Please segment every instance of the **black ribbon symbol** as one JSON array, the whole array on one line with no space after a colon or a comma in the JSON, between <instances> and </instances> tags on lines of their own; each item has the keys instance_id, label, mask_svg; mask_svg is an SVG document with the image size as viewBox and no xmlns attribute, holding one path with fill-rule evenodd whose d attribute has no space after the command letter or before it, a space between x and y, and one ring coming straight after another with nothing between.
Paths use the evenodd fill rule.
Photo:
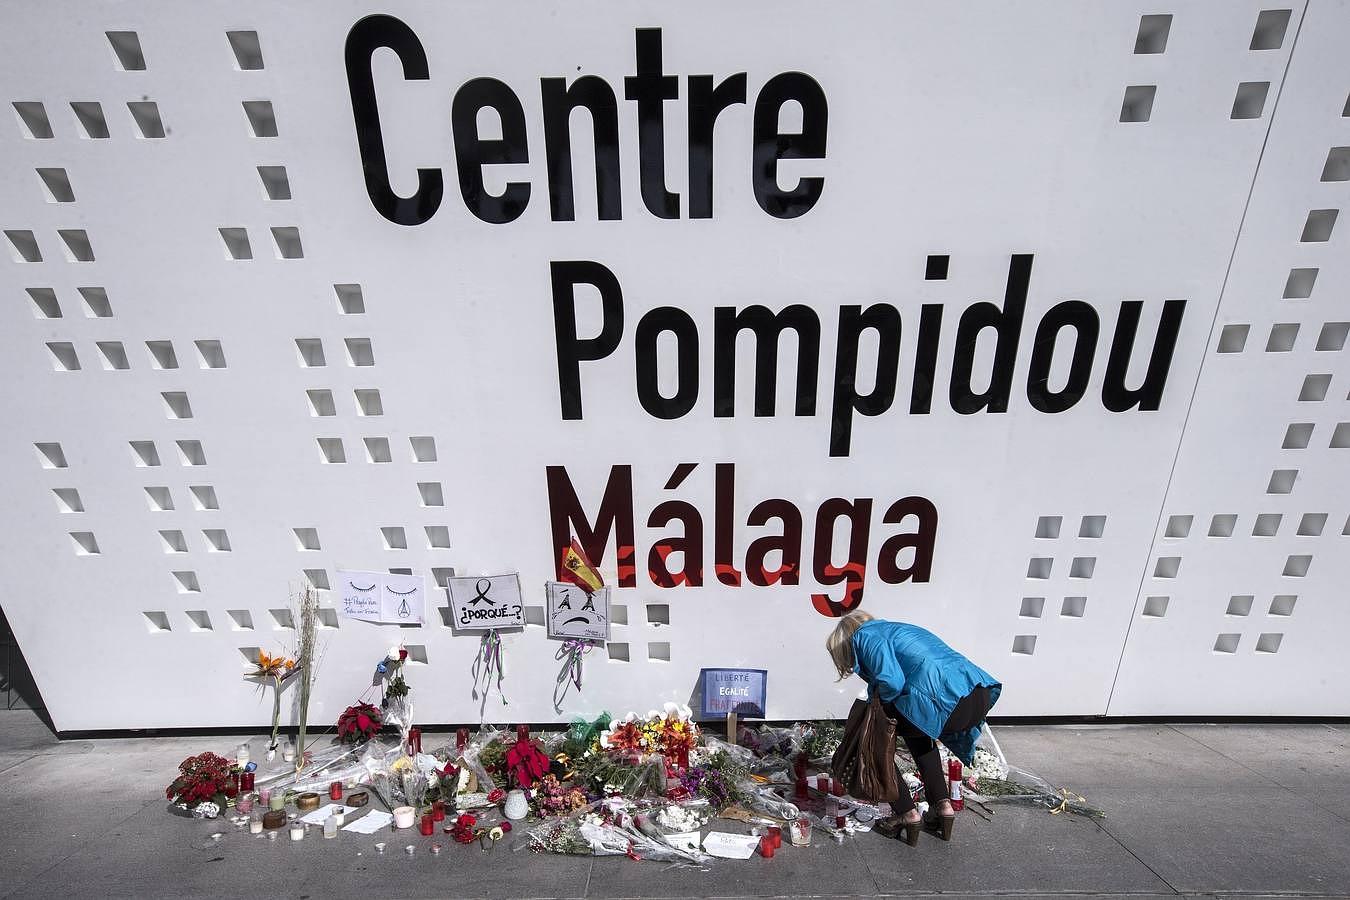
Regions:
<instances>
[{"instance_id":1,"label":"black ribbon symbol","mask_svg":"<svg viewBox=\"0 0 1350 900\"><path fill-rule=\"evenodd\" d=\"M477 581L475 586L476 596L471 600L469 605L475 605L481 601L485 601L490 605L495 604L487 595L491 585L490 579L482 578Z\"/></svg>"}]
</instances>

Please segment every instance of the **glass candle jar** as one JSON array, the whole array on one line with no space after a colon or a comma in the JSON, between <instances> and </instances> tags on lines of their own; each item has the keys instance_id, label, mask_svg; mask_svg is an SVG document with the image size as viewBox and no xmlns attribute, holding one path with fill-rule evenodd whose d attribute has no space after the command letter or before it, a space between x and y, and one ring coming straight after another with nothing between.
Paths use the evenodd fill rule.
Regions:
<instances>
[{"instance_id":1,"label":"glass candle jar","mask_svg":"<svg viewBox=\"0 0 1350 900\"><path fill-rule=\"evenodd\" d=\"M305 827L301 822L297 821L291 824L289 829L290 839L293 841L299 841L303 839L305 834Z\"/></svg>"}]
</instances>

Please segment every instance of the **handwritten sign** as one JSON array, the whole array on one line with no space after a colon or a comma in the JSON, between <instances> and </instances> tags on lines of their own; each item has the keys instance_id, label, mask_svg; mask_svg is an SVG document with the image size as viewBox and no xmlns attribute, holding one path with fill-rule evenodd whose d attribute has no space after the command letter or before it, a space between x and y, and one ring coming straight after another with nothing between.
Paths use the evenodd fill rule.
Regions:
<instances>
[{"instance_id":1,"label":"handwritten sign","mask_svg":"<svg viewBox=\"0 0 1350 900\"><path fill-rule=\"evenodd\" d=\"M763 718L765 714L767 689L767 671L756 669L705 669L700 670L700 683L702 690L700 706L700 719L724 718L731 711L744 718Z\"/></svg>"},{"instance_id":2,"label":"handwritten sign","mask_svg":"<svg viewBox=\"0 0 1350 900\"><path fill-rule=\"evenodd\" d=\"M524 610L518 574L452 577L446 580L453 626L457 631L482 631L502 628L523 627L525 623Z\"/></svg>"},{"instance_id":3,"label":"handwritten sign","mask_svg":"<svg viewBox=\"0 0 1350 900\"><path fill-rule=\"evenodd\" d=\"M346 570L338 570L336 574L338 599L337 608L339 615L347 618L383 624L404 624L425 623L424 580L422 576Z\"/></svg>"},{"instance_id":4,"label":"handwritten sign","mask_svg":"<svg viewBox=\"0 0 1350 900\"><path fill-rule=\"evenodd\" d=\"M559 582L548 582L546 586L547 600L547 631L550 638L608 641L610 633L610 589L608 585L590 594L576 585Z\"/></svg>"}]
</instances>

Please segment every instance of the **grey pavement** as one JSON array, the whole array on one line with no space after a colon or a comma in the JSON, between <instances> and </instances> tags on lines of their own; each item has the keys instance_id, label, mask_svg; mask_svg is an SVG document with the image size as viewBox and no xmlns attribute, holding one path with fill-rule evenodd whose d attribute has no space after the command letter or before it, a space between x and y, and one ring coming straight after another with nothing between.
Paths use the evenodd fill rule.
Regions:
<instances>
[{"instance_id":1,"label":"grey pavement","mask_svg":"<svg viewBox=\"0 0 1350 900\"><path fill-rule=\"evenodd\" d=\"M872 834L781 850L773 860L719 861L703 871L618 858L595 859L513 852L516 834L491 851L461 847L438 834L446 849L437 857L427 852L433 838L390 834L268 841L235 830L227 821L201 822L170 815L162 792L183 757L209 749L224 753L238 741L227 737L158 737L57 741L31 711L1 711L0 716L0 897L610 897L943 896L1350 896L1350 727L1342 725L1180 725L1002 726L995 731L1011 762L1081 794L1108 814L1103 821L1014 806L997 806L991 822L964 812L950 845L926 834L916 849ZM374 852L377 840L389 845L384 856Z\"/></svg>"}]
</instances>

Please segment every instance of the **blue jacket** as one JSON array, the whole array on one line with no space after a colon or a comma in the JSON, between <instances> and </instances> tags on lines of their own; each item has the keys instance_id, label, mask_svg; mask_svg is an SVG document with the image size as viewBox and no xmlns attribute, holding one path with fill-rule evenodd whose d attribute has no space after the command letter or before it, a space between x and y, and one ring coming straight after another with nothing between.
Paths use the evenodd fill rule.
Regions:
<instances>
[{"instance_id":1,"label":"blue jacket","mask_svg":"<svg viewBox=\"0 0 1350 900\"><path fill-rule=\"evenodd\" d=\"M852 638L856 672L869 684L869 699L878 691L883 701L892 704L906 719L931 738L938 740L967 765L972 764L975 745L980 733L980 725L959 733L941 733L944 725L959 701L976 687L983 685L989 689L991 707L1002 690L999 682L927 630L915 625L879 620L863 623Z\"/></svg>"}]
</instances>

